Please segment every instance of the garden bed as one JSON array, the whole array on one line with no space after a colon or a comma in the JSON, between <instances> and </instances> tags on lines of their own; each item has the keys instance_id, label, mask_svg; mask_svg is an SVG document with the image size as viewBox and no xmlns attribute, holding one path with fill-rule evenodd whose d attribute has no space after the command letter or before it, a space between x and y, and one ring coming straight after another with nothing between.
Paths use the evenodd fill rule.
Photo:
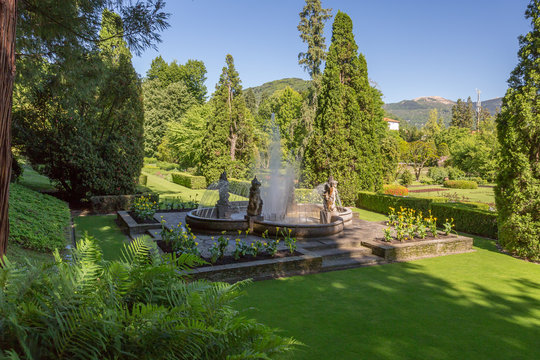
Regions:
<instances>
[{"instance_id":1,"label":"garden bed","mask_svg":"<svg viewBox=\"0 0 540 360\"><path fill-rule=\"evenodd\" d=\"M205 279L211 281L217 281L234 282L245 279L262 280L281 277L287 277L295 275L302 275L320 272L322 265L322 258L305 250L301 250L292 256L270 258L259 260L254 259L251 261L240 262L236 261L230 264L199 267L189 271L190 279Z\"/></svg>"},{"instance_id":2,"label":"garden bed","mask_svg":"<svg viewBox=\"0 0 540 360\"><path fill-rule=\"evenodd\" d=\"M450 235L442 237L419 239L415 239L402 242L397 241L387 242L378 239L368 240L363 240L362 245L372 249L373 254L383 257L386 261L408 261L423 258L440 256L461 253L472 252L473 239L468 237L455 235Z\"/></svg>"}]
</instances>

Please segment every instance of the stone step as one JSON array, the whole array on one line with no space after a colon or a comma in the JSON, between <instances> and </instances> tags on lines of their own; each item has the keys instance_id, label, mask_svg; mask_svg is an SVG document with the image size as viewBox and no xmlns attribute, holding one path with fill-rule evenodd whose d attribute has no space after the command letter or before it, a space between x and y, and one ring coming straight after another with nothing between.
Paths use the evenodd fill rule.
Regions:
<instances>
[{"instance_id":1,"label":"stone step","mask_svg":"<svg viewBox=\"0 0 540 360\"><path fill-rule=\"evenodd\" d=\"M343 248L332 248L315 251L312 252L316 254L323 258L323 263L325 260L340 259L345 259L363 255L372 255L371 249L364 247L347 247Z\"/></svg>"},{"instance_id":2,"label":"stone step","mask_svg":"<svg viewBox=\"0 0 540 360\"><path fill-rule=\"evenodd\" d=\"M334 259L324 260L321 268L321 272L326 272L330 271L343 270L357 267L378 265L388 263L384 259L375 255L362 255L350 258Z\"/></svg>"},{"instance_id":3,"label":"stone step","mask_svg":"<svg viewBox=\"0 0 540 360\"><path fill-rule=\"evenodd\" d=\"M349 248L362 247L362 242L359 240L343 240L331 241L328 240L324 241L316 241L300 242L296 244L307 250L316 252L320 250L342 248Z\"/></svg>"}]
</instances>

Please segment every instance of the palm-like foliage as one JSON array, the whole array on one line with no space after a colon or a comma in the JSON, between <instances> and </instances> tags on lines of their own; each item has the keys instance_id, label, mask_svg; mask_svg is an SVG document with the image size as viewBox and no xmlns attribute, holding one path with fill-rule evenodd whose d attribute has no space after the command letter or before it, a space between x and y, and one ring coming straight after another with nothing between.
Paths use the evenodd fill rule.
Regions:
<instances>
[{"instance_id":1,"label":"palm-like foliage","mask_svg":"<svg viewBox=\"0 0 540 360\"><path fill-rule=\"evenodd\" d=\"M38 266L30 264L24 267L6 261L4 268L0 268L0 348L5 350L0 357L9 359L265 359L274 354L289 351L297 344L294 340L277 336L272 329L241 316L230 304L240 295L240 289L246 282L241 282L233 285L200 281L188 282L185 277L185 270L202 261L193 255L184 255L179 257L159 255L153 243L139 239L126 246L123 261L103 262L101 251L92 238L87 237L80 241L70 260L64 260L56 253L56 263Z\"/></svg>"}]
</instances>

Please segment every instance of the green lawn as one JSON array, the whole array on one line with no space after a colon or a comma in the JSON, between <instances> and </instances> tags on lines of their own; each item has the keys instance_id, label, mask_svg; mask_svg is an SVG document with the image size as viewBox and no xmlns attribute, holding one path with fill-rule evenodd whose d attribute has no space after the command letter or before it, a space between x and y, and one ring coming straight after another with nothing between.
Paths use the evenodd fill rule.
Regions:
<instances>
[{"instance_id":1,"label":"green lawn","mask_svg":"<svg viewBox=\"0 0 540 360\"><path fill-rule=\"evenodd\" d=\"M193 201L200 201L205 191L206 190L194 190L174 183L164 178L144 172L145 175L147 175L147 181L146 188L153 192L160 194L160 198L167 198L174 197L179 198L186 201L192 200Z\"/></svg>"},{"instance_id":2,"label":"green lawn","mask_svg":"<svg viewBox=\"0 0 540 360\"><path fill-rule=\"evenodd\" d=\"M451 194L457 194L459 200L461 201L463 197L468 198L464 201L480 202L482 203L495 204L494 191L492 187L480 187L476 189L449 189L446 191L435 191L416 193L410 193L411 190L429 189L436 188L443 188L443 185L423 185L421 186L415 186L409 188L409 196L414 197L442 197L447 196Z\"/></svg>"},{"instance_id":3,"label":"green lawn","mask_svg":"<svg viewBox=\"0 0 540 360\"><path fill-rule=\"evenodd\" d=\"M387 220L388 218L386 215L377 213L370 211L358 208L352 207L354 208L351 208L353 212L358 213L359 218L363 220L370 221L380 222L381 221Z\"/></svg>"},{"instance_id":4,"label":"green lawn","mask_svg":"<svg viewBox=\"0 0 540 360\"><path fill-rule=\"evenodd\" d=\"M42 175L35 171L30 165L26 164L22 164L23 173L19 180L19 183L33 190L38 191L55 191L56 189L48 177Z\"/></svg>"},{"instance_id":5,"label":"green lawn","mask_svg":"<svg viewBox=\"0 0 540 360\"><path fill-rule=\"evenodd\" d=\"M280 279L253 283L246 288L247 295L239 300L238 308L256 308L247 311L247 315L273 327L282 329L284 335L292 336L307 345L294 354L296 359L540 359L540 266L498 253L491 239L474 238L476 252L415 261Z\"/></svg>"},{"instance_id":6,"label":"green lawn","mask_svg":"<svg viewBox=\"0 0 540 360\"><path fill-rule=\"evenodd\" d=\"M105 260L113 260L120 259L122 250L125 244L129 242L127 237L115 223L116 215L100 215L98 216L81 216L74 218L74 222L76 230L76 238L80 239L82 235L86 232L95 238L103 251L103 256Z\"/></svg>"}]
</instances>

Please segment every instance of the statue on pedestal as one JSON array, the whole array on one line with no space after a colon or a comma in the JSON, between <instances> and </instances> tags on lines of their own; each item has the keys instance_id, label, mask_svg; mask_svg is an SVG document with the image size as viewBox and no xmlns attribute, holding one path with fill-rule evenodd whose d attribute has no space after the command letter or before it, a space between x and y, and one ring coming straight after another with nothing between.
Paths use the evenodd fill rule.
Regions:
<instances>
[{"instance_id":1,"label":"statue on pedestal","mask_svg":"<svg viewBox=\"0 0 540 360\"><path fill-rule=\"evenodd\" d=\"M338 182L334 180L333 176L330 176L327 183L325 184L323 196L323 202L325 211L332 212L337 211L336 203L337 199L337 186Z\"/></svg>"},{"instance_id":2,"label":"statue on pedestal","mask_svg":"<svg viewBox=\"0 0 540 360\"><path fill-rule=\"evenodd\" d=\"M226 170L221 175L218 183L219 199L216 203L215 208L216 206L216 212L217 218L230 218L231 214L231 208L229 200L229 183L227 177Z\"/></svg>"},{"instance_id":3,"label":"statue on pedestal","mask_svg":"<svg viewBox=\"0 0 540 360\"><path fill-rule=\"evenodd\" d=\"M261 184L255 176L251 183L251 186L249 194L249 201L247 211L247 215L251 217L254 216L258 217L261 215L263 202L261 196L260 192L260 188Z\"/></svg>"},{"instance_id":4,"label":"statue on pedestal","mask_svg":"<svg viewBox=\"0 0 540 360\"><path fill-rule=\"evenodd\" d=\"M324 209L320 213L320 222L324 224L332 222L332 217L337 214L337 204L338 194L337 187L338 181L334 180L333 176L329 176L328 182L324 185L324 191L322 195L323 199L323 205Z\"/></svg>"}]
</instances>

